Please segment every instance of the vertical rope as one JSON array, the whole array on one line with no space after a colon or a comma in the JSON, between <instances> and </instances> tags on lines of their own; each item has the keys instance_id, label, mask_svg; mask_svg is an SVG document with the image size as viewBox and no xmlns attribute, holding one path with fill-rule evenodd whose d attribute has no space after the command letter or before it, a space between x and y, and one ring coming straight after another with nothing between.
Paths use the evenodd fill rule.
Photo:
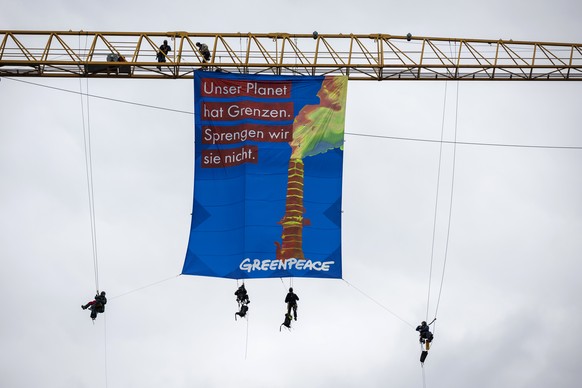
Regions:
<instances>
[{"instance_id":1,"label":"vertical rope","mask_svg":"<svg viewBox=\"0 0 582 388\"><path fill-rule=\"evenodd\" d=\"M90 125L89 87L89 80L86 81L86 93L83 93L82 79L79 79L83 136L84 144L85 165L87 181L87 187L89 206L90 225L91 233L92 253L94 269L94 276L96 293L99 293L99 276L97 248L96 226L95 217L93 178L91 146ZM103 312L104 330L104 355L105 387L108 388L107 353L107 331L106 316ZM83 97L85 96L86 100L86 105L87 115L86 122L84 113L85 107ZM79 35L79 52L81 44ZM85 50L87 43L87 36L85 42ZM94 319L92 324L95 324Z\"/></svg>"},{"instance_id":2,"label":"vertical rope","mask_svg":"<svg viewBox=\"0 0 582 388\"><path fill-rule=\"evenodd\" d=\"M105 387L107 388L108 386L108 370L107 349L107 326L106 315L107 314L103 313L104 329L104 348L105 376Z\"/></svg>"},{"instance_id":3,"label":"vertical rope","mask_svg":"<svg viewBox=\"0 0 582 388\"><path fill-rule=\"evenodd\" d=\"M435 317L437 315L440 303L444 281L446 265L447 263L450 234L452 214L454 191L455 176L456 158L456 148L458 125L458 116L459 94L459 81L457 81L456 90L455 120L454 140L453 151L452 176L451 185L451 192L449 206L447 233L443 266L439 291L437 302L435 310ZM432 332L436 332L436 325L434 331Z\"/></svg>"},{"instance_id":4,"label":"vertical rope","mask_svg":"<svg viewBox=\"0 0 582 388\"><path fill-rule=\"evenodd\" d=\"M83 94L83 88L82 81L80 78L79 82L80 90L81 106L82 124L84 145L85 165L87 184L87 188L89 207L89 213L91 234L92 254L94 270L94 276L96 292L99 293L99 286L97 244L94 200L93 175L91 146L90 123L89 89L88 79L86 86L86 92ZM85 109L84 98L85 96L87 114L85 119Z\"/></svg>"},{"instance_id":5,"label":"vertical rope","mask_svg":"<svg viewBox=\"0 0 582 388\"><path fill-rule=\"evenodd\" d=\"M86 163L88 160L88 171L87 169L90 204L92 239L95 280L95 282L97 293L99 290L99 277L98 252L95 207L94 185L93 178L92 153L91 140L90 114L89 91L89 80L87 79L86 89L87 93L87 98L86 102L87 108L87 144Z\"/></svg>"},{"instance_id":6,"label":"vertical rope","mask_svg":"<svg viewBox=\"0 0 582 388\"><path fill-rule=\"evenodd\" d=\"M242 64L243 63L246 61L243 61L243 57L242 52L243 54L242 47L242 35L239 35L239 58Z\"/></svg>"},{"instance_id":7,"label":"vertical rope","mask_svg":"<svg viewBox=\"0 0 582 388\"><path fill-rule=\"evenodd\" d=\"M441 133L439 153L439 158L437 176L437 185L436 190L434 212L433 225L432 240L430 260L429 277L427 297L426 316L425 320L428 321L429 310L430 304L430 300L432 281L432 275L434 256L436 236L437 215L439 195L440 189L440 181L442 161L443 145L445 121L446 106L447 98L447 86L449 82L445 81L445 85L443 107L441 127Z\"/></svg>"},{"instance_id":8,"label":"vertical rope","mask_svg":"<svg viewBox=\"0 0 582 388\"><path fill-rule=\"evenodd\" d=\"M248 312L246 318L247 322L246 338L245 345L245 360L247 359L248 349L249 330L249 316Z\"/></svg>"},{"instance_id":9,"label":"vertical rope","mask_svg":"<svg viewBox=\"0 0 582 388\"><path fill-rule=\"evenodd\" d=\"M282 277L281 276L280 280L282 284L282 285L286 291L286 289L287 289Z\"/></svg>"}]
</instances>

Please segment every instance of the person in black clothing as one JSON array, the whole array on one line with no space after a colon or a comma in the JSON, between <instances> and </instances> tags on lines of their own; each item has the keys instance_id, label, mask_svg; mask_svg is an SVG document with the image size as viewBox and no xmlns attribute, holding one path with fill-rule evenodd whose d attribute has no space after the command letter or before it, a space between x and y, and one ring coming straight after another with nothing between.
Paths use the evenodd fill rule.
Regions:
<instances>
[{"instance_id":1,"label":"person in black clothing","mask_svg":"<svg viewBox=\"0 0 582 388\"><path fill-rule=\"evenodd\" d=\"M210 61L211 55L209 49L207 45L203 43L197 42L196 45L197 46L200 53L202 55L204 59L203 63Z\"/></svg>"},{"instance_id":2,"label":"person in black clothing","mask_svg":"<svg viewBox=\"0 0 582 388\"><path fill-rule=\"evenodd\" d=\"M240 304L246 304L250 303L250 302L247 291L243 283L235 292L234 294L235 294L237 298L237 302Z\"/></svg>"},{"instance_id":3,"label":"person in black clothing","mask_svg":"<svg viewBox=\"0 0 582 388\"><path fill-rule=\"evenodd\" d=\"M103 292L95 294L95 299L91 301L86 304L81 306L83 310L90 309L91 311L90 317L94 320L96 319L98 313L104 313L105 309L105 305L107 302L106 294L104 290Z\"/></svg>"},{"instance_id":4,"label":"person in black clothing","mask_svg":"<svg viewBox=\"0 0 582 388\"><path fill-rule=\"evenodd\" d=\"M293 288L291 287L285 299L285 303L287 303L287 315L291 317L291 311L293 311L294 320L297 320L297 302L300 298L293 292Z\"/></svg>"},{"instance_id":5,"label":"person in black clothing","mask_svg":"<svg viewBox=\"0 0 582 388\"><path fill-rule=\"evenodd\" d=\"M242 304L240 307L240 311L236 312L235 315L235 321L237 318L237 316L240 316L241 318L246 316L247 313L249 308L246 304Z\"/></svg>"},{"instance_id":6,"label":"person in black clothing","mask_svg":"<svg viewBox=\"0 0 582 388\"><path fill-rule=\"evenodd\" d=\"M159 50L157 54L157 61L161 63L166 62L166 58L170 51L171 51L171 47L168 45L167 40L164 40L162 45L159 48ZM160 66L158 66L158 70L162 70Z\"/></svg>"},{"instance_id":7,"label":"person in black clothing","mask_svg":"<svg viewBox=\"0 0 582 388\"><path fill-rule=\"evenodd\" d=\"M291 325L292 317L290 314L286 313L284 318L284 322L280 325L280 332L283 325L289 329L291 329Z\"/></svg>"},{"instance_id":8,"label":"person in black clothing","mask_svg":"<svg viewBox=\"0 0 582 388\"><path fill-rule=\"evenodd\" d=\"M433 334L430 332L430 328L426 321L422 321L420 325L416 327L416 332L417 330L420 334L420 342L423 343L427 342L429 343L431 342L433 338Z\"/></svg>"},{"instance_id":9,"label":"person in black clothing","mask_svg":"<svg viewBox=\"0 0 582 388\"><path fill-rule=\"evenodd\" d=\"M234 294L236 295L238 304L240 309L239 311L235 313L235 321L238 317L236 316L245 317L249 309L248 305L250 302L247 291L243 283L235 292Z\"/></svg>"}]
</instances>

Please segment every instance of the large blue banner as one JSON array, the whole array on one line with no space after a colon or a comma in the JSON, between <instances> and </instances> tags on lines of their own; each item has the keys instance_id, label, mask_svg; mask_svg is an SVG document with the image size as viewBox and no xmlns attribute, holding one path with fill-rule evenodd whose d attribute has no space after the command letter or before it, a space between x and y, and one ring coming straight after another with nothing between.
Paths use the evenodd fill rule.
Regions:
<instances>
[{"instance_id":1,"label":"large blue banner","mask_svg":"<svg viewBox=\"0 0 582 388\"><path fill-rule=\"evenodd\" d=\"M247 278L292 277L341 278L341 205L343 149L347 77L323 77L246 75L201 71L194 72L195 127L195 170L193 211L189 242L182 274L242 279Z\"/></svg>"}]
</instances>

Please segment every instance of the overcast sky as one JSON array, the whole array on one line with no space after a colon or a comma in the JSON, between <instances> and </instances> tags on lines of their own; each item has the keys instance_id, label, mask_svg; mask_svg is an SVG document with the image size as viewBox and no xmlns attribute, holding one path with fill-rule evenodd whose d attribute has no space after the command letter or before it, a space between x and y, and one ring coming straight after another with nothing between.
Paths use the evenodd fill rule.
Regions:
<instances>
[{"instance_id":1,"label":"overcast sky","mask_svg":"<svg viewBox=\"0 0 582 388\"><path fill-rule=\"evenodd\" d=\"M343 199L343 280L293 279L293 285L300 298L299 319L291 331L279 332L289 278L246 281L251 301L249 319L234 322L236 280L180 276L189 234L193 186L193 115L91 98L88 106L82 96L2 77L0 87L0 386L9 388L116 387L423 387L416 325L426 317L433 234L435 238L428 319L434 318L443 267L445 271L433 347L424 366L425 387L579 387L577 322L581 321L582 149L461 145L443 144L439 179L440 143L400 139L439 140L444 129L444 139L464 142L491 144L582 147L580 116L582 84L577 82L350 82L348 87ZM580 42L582 4L571 0L403 2L282 1L164 2L87 2L34 0L6 3L0 15L1 30L177 31L204 32L379 33L441 37ZM27 82L193 113L192 80L95 80L26 78ZM79 308L96 293L83 139L83 123L91 132L99 285L109 296L107 311L92 324L88 312Z\"/></svg>"}]
</instances>

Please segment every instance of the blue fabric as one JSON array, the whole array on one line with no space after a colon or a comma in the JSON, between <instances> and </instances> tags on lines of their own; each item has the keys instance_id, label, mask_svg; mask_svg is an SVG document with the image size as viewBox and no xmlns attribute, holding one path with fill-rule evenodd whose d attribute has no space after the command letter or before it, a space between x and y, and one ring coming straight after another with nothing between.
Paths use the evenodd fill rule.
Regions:
<instances>
[{"instance_id":1,"label":"blue fabric","mask_svg":"<svg viewBox=\"0 0 582 388\"><path fill-rule=\"evenodd\" d=\"M341 206L343 147L336 147L315 155L301 158L303 170L302 227L301 249L303 257L277 257L277 242L280 248L283 243L284 228L281 222L287 211L287 186L290 179L291 140L295 121L300 111L306 106L317 106L320 102L318 95L325 77L245 75L195 71L194 77L195 125L195 170L193 212L189 241L182 274L242 279L247 278L294 277L341 278ZM259 108L250 115L240 116L241 107ZM280 114L282 105L291 115ZM243 141L242 133L246 127L248 137ZM209 94L211 84L217 88ZM343 121L340 135L343 142ZM326 128L312 128L316 131Z\"/></svg>"}]
</instances>

